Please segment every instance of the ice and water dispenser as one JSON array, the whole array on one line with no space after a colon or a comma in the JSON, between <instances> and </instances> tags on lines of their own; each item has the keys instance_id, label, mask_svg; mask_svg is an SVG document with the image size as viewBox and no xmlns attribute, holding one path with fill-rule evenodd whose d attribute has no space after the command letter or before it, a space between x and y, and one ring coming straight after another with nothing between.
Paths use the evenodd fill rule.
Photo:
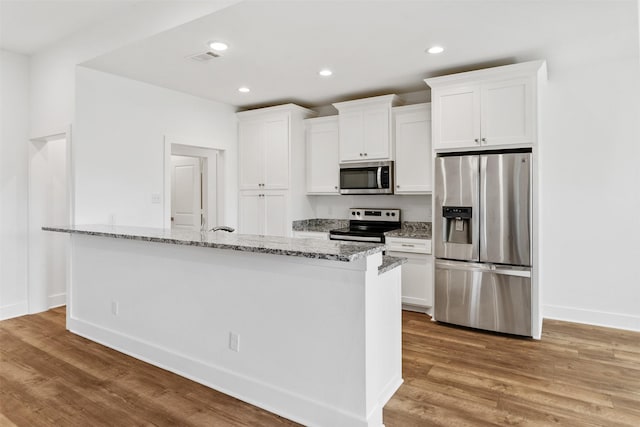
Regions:
<instances>
[{"instance_id":1,"label":"ice and water dispenser","mask_svg":"<svg viewBox=\"0 0 640 427\"><path fill-rule=\"evenodd\" d=\"M449 243L468 244L472 244L472 207L450 206L442 206L443 232L444 242Z\"/></svg>"}]
</instances>

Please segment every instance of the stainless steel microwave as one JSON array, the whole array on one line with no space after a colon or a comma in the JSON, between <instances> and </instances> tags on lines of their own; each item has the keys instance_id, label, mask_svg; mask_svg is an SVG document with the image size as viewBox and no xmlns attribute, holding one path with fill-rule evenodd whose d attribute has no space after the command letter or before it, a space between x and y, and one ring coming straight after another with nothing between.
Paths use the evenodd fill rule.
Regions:
<instances>
[{"instance_id":1,"label":"stainless steel microwave","mask_svg":"<svg viewBox=\"0 0 640 427\"><path fill-rule=\"evenodd\" d=\"M392 161L383 161L381 162L353 163L346 163L340 164L340 194L393 194L393 176L394 174Z\"/></svg>"}]
</instances>

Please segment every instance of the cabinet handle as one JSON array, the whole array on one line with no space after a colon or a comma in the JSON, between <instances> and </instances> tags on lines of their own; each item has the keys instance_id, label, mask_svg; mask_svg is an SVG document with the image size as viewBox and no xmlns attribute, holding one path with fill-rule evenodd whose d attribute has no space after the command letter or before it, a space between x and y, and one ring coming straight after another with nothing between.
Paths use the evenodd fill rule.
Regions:
<instances>
[{"instance_id":1,"label":"cabinet handle","mask_svg":"<svg viewBox=\"0 0 640 427\"><path fill-rule=\"evenodd\" d=\"M397 188L400 188L400 185L396 185Z\"/></svg>"},{"instance_id":2,"label":"cabinet handle","mask_svg":"<svg viewBox=\"0 0 640 427\"><path fill-rule=\"evenodd\" d=\"M363 153L359 153L359 154L362 158L363 154Z\"/></svg>"},{"instance_id":3,"label":"cabinet handle","mask_svg":"<svg viewBox=\"0 0 640 427\"><path fill-rule=\"evenodd\" d=\"M415 245L413 244L404 244L404 243L400 245L403 247L415 247Z\"/></svg>"},{"instance_id":4,"label":"cabinet handle","mask_svg":"<svg viewBox=\"0 0 640 427\"><path fill-rule=\"evenodd\" d=\"M473 140L477 143L480 141L478 140L480 139L476 138Z\"/></svg>"},{"instance_id":5,"label":"cabinet handle","mask_svg":"<svg viewBox=\"0 0 640 427\"><path fill-rule=\"evenodd\" d=\"M334 186L334 190L335 188L337 191L338 187L339 186Z\"/></svg>"},{"instance_id":6,"label":"cabinet handle","mask_svg":"<svg viewBox=\"0 0 640 427\"><path fill-rule=\"evenodd\" d=\"M364 156L367 156L369 154L365 153L364 152Z\"/></svg>"},{"instance_id":7,"label":"cabinet handle","mask_svg":"<svg viewBox=\"0 0 640 427\"><path fill-rule=\"evenodd\" d=\"M486 143L486 138L483 138L481 139L483 143Z\"/></svg>"}]
</instances>

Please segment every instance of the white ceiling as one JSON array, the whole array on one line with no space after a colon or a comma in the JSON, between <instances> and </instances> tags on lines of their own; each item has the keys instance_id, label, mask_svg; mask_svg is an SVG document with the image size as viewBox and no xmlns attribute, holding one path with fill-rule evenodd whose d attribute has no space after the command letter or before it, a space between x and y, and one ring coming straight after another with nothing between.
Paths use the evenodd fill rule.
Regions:
<instances>
[{"instance_id":1,"label":"white ceiling","mask_svg":"<svg viewBox=\"0 0 640 427\"><path fill-rule=\"evenodd\" d=\"M0 48L21 54L30 55L47 47L91 25L104 20L118 13L122 13L137 1L117 0L41 0L37 1L29 0L0 0Z\"/></svg>"},{"instance_id":2,"label":"white ceiling","mask_svg":"<svg viewBox=\"0 0 640 427\"><path fill-rule=\"evenodd\" d=\"M555 63L571 61L579 66L595 55L603 61L626 55L638 55L638 13L636 0L400 0L366 1L290 0L286 1L255 0L242 2L184 25L129 45L83 64L89 67L233 105L241 109L290 102L309 107L323 106L333 102L388 93L404 93L428 89L423 78L447 73L537 59L547 59L551 77ZM223 40L231 46L222 56L205 63L197 63L185 57L206 51L209 40ZM125 5L133 2L89 1L105 13L126 13ZM38 9L33 1L25 1L33 6L30 15L42 16L52 12L48 6ZM439 55L425 54L425 49L435 44L442 45L447 50ZM317 73L323 67L332 68L334 76L322 79ZM244 84L252 89L249 94L241 94L236 89ZM86 14L84 26L92 19L102 19L97 11L93 16ZM20 22L14 14L15 25L33 26L33 21ZM58 5L80 2L52 1ZM14 3L2 0L2 12L7 4ZM69 23L67 31L76 31Z\"/></svg>"}]
</instances>

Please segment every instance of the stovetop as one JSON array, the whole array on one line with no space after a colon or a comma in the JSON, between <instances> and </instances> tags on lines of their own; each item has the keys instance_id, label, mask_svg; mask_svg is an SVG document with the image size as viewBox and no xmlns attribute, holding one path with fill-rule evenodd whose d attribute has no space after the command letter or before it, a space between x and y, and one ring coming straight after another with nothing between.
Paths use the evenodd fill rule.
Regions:
<instances>
[{"instance_id":1,"label":"stovetop","mask_svg":"<svg viewBox=\"0 0 640 427\"><path fill-rule=\"evenodd\" d=\"M331 230L329 235L340 236L351 236L376 237L383 242L385 232L401 228L400 214L400 210L396 209L380 209L358 208L354 208L349 210L350 214L349 227Z\"/></svg>"}]
</instances>

